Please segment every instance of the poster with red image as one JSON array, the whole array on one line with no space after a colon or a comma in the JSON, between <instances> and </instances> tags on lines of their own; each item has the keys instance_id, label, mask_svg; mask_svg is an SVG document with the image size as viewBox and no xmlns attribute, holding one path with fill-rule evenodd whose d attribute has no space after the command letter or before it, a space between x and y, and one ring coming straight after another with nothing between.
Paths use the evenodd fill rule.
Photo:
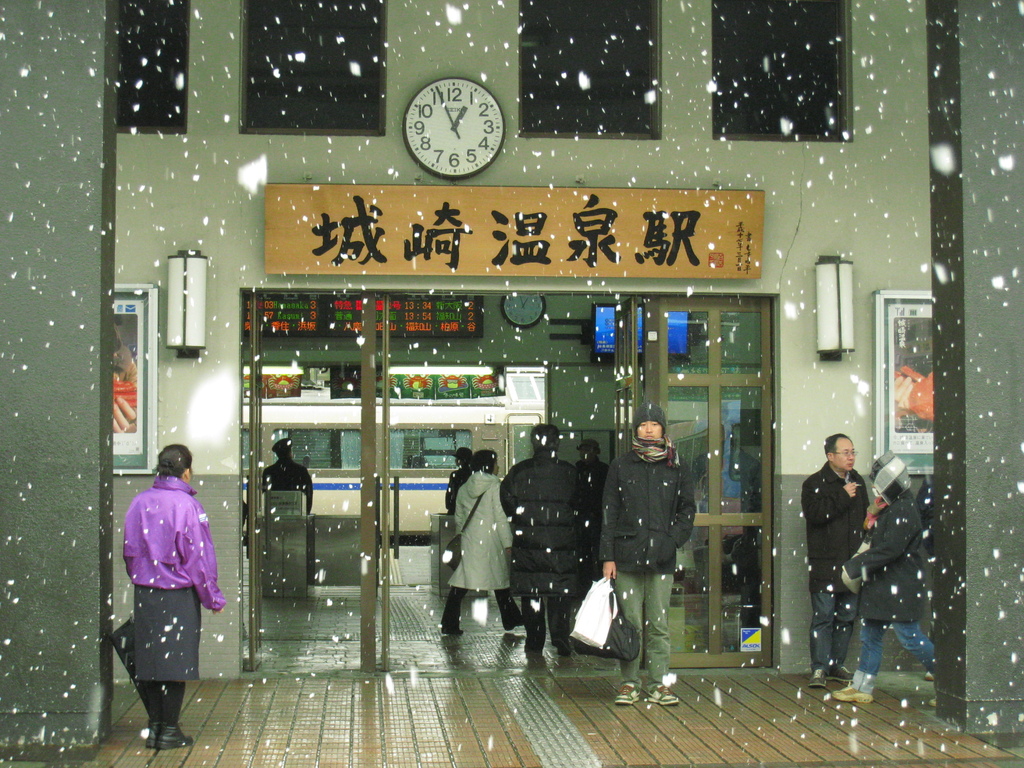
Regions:
<instances>
[{"instance_id":1,"label":"poster with red image","mask_svg":"<svg viewBox=\"0 0 1024 768\"><path fill-rule=\"evenodd\" d=\"M876 410L878 454L890 450L902 456L913 473L931 473L933 464L932 457L934 442L934 382L932 336L932 301L930 292L881 291L876 294Z\"/></svg>"},{"instance_id":2,"label":"poster with red image","mask_svg":"<svg viewBox=\"0 0 1024 768\"><path fill-rule=\"evenodd\" d=\"M128 473L149 473L155 468L155 367L151 363L151 353L155 351L156 339L156 289L153 285L139 286L119 286L115 290L110 362L113 385L111 429L113 437L114 469Z\"/></svg>"}]
</instances>

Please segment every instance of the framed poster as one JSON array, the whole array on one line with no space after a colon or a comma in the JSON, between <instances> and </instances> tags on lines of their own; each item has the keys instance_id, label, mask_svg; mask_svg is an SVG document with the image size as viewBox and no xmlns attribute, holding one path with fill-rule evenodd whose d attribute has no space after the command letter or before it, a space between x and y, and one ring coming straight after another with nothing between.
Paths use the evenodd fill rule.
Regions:
<instances>
[{"instance_id":1,"label":"framed poster","mask_svg":"<svg viewBox=\"0 0 1024 768\"><path fill-rule=\"evenodd\" d=\"M152 285L117 285L114 292L114 350L112 359L113 381L112 419L114 472L148 474L155 470L157 450L157 394L157 288Z\"/></svg>"},{"instance_id":2,"label":"framed poster","mask_svg":"<svg viewBox=\"0 0 1024 768\"><path fill-rule=\"evenodd\" d=\"M934 379L932 345L932 325L933 303L930 291L904 291L887 290L875 292L876 319L875 324L876 345L875 380L876 444L879 455L889 450L901 456L913 474L930 474L933 470Z\"/></svg>"}]
</instances>

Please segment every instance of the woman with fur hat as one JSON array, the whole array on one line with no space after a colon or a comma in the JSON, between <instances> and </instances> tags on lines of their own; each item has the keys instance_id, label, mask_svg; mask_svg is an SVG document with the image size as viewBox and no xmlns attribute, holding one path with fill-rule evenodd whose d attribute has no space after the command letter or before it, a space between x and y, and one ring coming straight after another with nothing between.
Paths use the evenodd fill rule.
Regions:
<instances>
[{"instance_id":1,"label":"woman with fur hat","mask_svg":"<svg viewBox=\"0 0 1024 768\"><path fill-rule=\"evenodd\" d=\"M934 673L934 650L932 642L920 629L919 621L925 609L926 589L923 575L924 559L921 553L923 534L920 518L910 486L910 480L905 463L891 451L874 461L870 476L873 482L876 498L869 506L865 523L865 547L843 566L843 580L852 591L860 591L860 614L862 621L860 662L850 685L832 695L836 700L863 704L872 702L876 677L881 665L883 636L891 625L902 646L920 660L928 673Z\"/></svg>"}]
</instances>

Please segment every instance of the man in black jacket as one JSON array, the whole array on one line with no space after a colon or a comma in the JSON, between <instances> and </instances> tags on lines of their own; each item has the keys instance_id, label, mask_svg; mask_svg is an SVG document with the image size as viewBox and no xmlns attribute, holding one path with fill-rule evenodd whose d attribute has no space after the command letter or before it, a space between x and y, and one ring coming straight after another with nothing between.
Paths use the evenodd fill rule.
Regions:
<instances>
[{"instance_id":1,"label":"man in black jacket","mask_svg":"<svg viewBox=\"0 0 1024 768\"><path fill-rule=\"evenodd\" d=\"M599 552L605 578L615 579L615 592L626 618L644 633L649 685L648 701L663 706L677 705L680 699L671 691L669 674L670 644L668 613L678 551L690 539L696 509L693 483L687 466L681 462L668 435L664 409L646 401L635 411L632 450L615 459L610 466L603 497L604 515ZM632 705L640 699L640 657L634 660L619 662L622 681L615 700L616 705Z\"/></svg>"},{"instance_id":2,"label":"man in black jacket","mask_svg":"<svg viewBox=\"0 0 1024 768\"><path fill-rule=\"evenodd\" d=\"M458 491L471 475L470 462L473 456L473 451L467 447L460 447L453 453L457 467L450 475L445 498L446 514L455 515Z\"/></svg>"},{"instance_id":3,"label":"man in black jacket","mask_svg":"<svg viewBox=\"0 0 1024 768\"><path fill-rule=\"evenodd\" d=\"M263 469L262 482L264 492L271 491L300 491L305 495L307 515L311 511L314 491L311 476L305 466L294 461L292 454L292 439L284 438L275 443L272 448L277 458L277 462Z\"/></svg>"},{"instance_id":4,"label":"man in black jacket","mask_svg":"<svg viewBox=\"0 0 1024 768\"><path fill-rule=\"evenodd\" d=\"M522 596L522 616L527 635L525 648L529 652L542 652L545 635L545 607L552 644L562 656L570 656L570 608L577 591L578 548L576 519L579 503L576 467L556 457L561 433L552 424L538 424L530 431L534 457L515 464L501 483L501 503L512 522L513 540L510 581L512 594Z\"/></svg>"},{"instance_id":5,"label":"man in black jacket","mask_svg":"<svg viewBox=\"0 0 1024 768\"><path fill-rule=\"evenodd\" d=\"M599 559L599 547L603 514L603 493L609 467L599 459L600 446L596 440L588 438L581 441L577 448L581 457L577 464L580 499L579 517L577 521L579 532L580 588L584 595L593 582L601 578L603 566Z\"/></svg>"},{"instance_id":6,"label":"man in black jacket","mask_svg":"<svg viewBox=\"0 0 1024 768\"><path fill-rule=\"evenodd\" d=\"M827 461L820 469L805 480L802 489L802 508L807 530L807 545L812 613L810 632L811 675L808 687L825 688L827 678L848 684L854 675L844 666L854 623L857 615L857 595L850 592L841 579L841 568L855 553L863 538L865 514L869 503L868 492L863 478L853 469L856 453L849 437L841 433L829 436L825 441L824 448Z\"/></svg>"}]
</instances>

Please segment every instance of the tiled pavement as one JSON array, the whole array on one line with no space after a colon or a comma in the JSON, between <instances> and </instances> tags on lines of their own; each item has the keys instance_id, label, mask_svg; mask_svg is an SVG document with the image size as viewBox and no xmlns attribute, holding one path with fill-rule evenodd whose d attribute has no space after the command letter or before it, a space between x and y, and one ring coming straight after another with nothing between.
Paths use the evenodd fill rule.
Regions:
<instances>
[{"instance_id":1,"label":"tiled pavement","mask_svg":"<svg viewBox=\"0 0 1024 768\"><path fill-rule=\"evenodd\" d=\"M804 676L781 676L771 670L707 670L679 674L674 688L683 703L668 709L643 702L630 708L613 706L618 663L586 657L559 658L549 647L544 654L524 654L522 634L501 633L493 601L465 600L462 637L438 636L440 599L425 587L404 587L392 591L391 673L366 676L358 673L358 596L354 590L320 589L309 600L276 599L265 604L265 658L259 671L237 680L190 682L181 727L197 740L193 747L157 753L144 748L145 713L128 688L119 691L113 733L81 768L172 768L178 766L244 767L437 768L572 768L676 766L955 766L962 768L1024 766L1024 759L948 729L924 704L934 693L918 674L883 673L876 703L858 708L829 699L828 692L807 690ZM33 768L57 763L13 763L12 768Z\"/></svg>"},{"instance_id":2,"label":"tiled pavement","mask_svg":"<svg viewBox=\"0 0 1024 768\"><path fill-rule=\"evenodd\" d=\"M947 729L931 715L885 693L872 705L856 708L802 688L803 679L760 671L680 675L675 687L682 705L668 708L642 703L629 708L612 705L615 679L606 675L563 674L439 675L361 678L350 674L329 678L311 675L203 682L192 686L181 724L197 740L193 748L157 753L145 749L141 732L147 720L139 704L132 705L88 767L183 766L421 766L461 768L643 766L927 766L994 767L1024 764L1011 754Z\"/></svg>"},{"instance_id":3,"label":"tiled pavement","mask_svg":"<svg viewBox=\"0 0 1024 768\"><path fill-rule=\"evenodd\" d=\"M858 708L831 700L827 692L806 690L804 676L781 676L770 670L738 670L680 673L674 687L683 703L670 709L643 703L621 708L612 703L617 681L617 663L588 657L524 653L522 634L501 633L492 602L466 600L462 636L441 638L437 633L439 599L426 589L402 588L392 594L392 674L365 676L358 673L358 622L348 603L357 596L329 589L306 601L281 600L267 607L266 657L261 670L240 680L191 683L181 724L197 740L193 748L157 754L145 749L141 733L147 722L140 704L133 702L87 768L156 766L281 767L332 766L359 768L597 768L601 766L955 766L971 768L1024 765L1012 754L947 729L924 704L934 693L919 675L893 674L882 678L882 692L874 704Z\"/></svg>"}]
</instances>

